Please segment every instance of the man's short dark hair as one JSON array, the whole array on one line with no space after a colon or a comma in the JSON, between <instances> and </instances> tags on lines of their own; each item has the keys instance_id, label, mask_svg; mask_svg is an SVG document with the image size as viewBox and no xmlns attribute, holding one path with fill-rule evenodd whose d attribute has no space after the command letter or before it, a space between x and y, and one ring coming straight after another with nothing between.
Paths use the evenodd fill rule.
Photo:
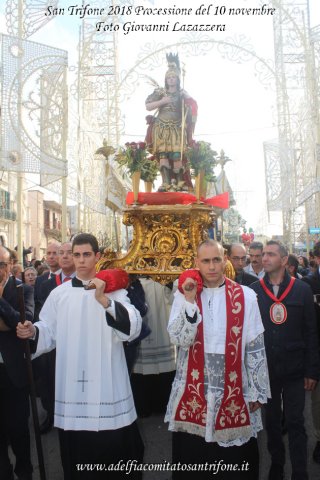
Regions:
<instances>
[{"instance_id":1,"label":"man's short dark hair","mask_svg":"<svg viewBox=\"0 0 320 480\"><path fill-rule=\"evenodd\" d=\"M41 267L42 263L41 260L35 260L34 264L34 268L37 269L40 265Z\"/></svg>"},{"instance_id":2,"label":"man's short dark hair","mask_svg":"<svg viewBox=\"0 0 320 480\"><path fill-rule=\"evenodd\" d=\"M307 259L308 258L302 255L301 256L300 254L299 259L301 258L303 263L303 267L301 268L305 268L305 269L309 267L309 260Z\"/></svg>"},{"instance_id":3,"label":"man's short dark hair","mask_svg":"<svg viewBox=\"0 0 320 480\"><path fill-rule=\"evenodd\" d=\"M227 255L230 256L231 246L230 244L223 243L225 244L222 245Z\"/></svg>"},{"instance_id":4,"label":"man's short dark hair","mask_svg":"<svg viewBox=\"0 0 320 480\"><path fill-rule=\"evenodd\" d=\"M288 256L288 260L287 265L290 266L294 267L294 275L296 275L298 271L299 263L299 262L296 256L292 254L289 254Z\"/></svg>"},{"instance_id":5,"label":"man's short dark hair","mask_svg":"<svg viewBox=\"0 0 320 480\"><path fill-rule=\"evenodd\" d=\"M261 250L262 252L263 248L263 244L262 243L257 241L258 242L252 242L249 246L249 250L253 249L257 250Z\"/></svg>"},{"instance_id":6,"label":"man's short dark hair","mask_svg":"<svg viewBox=\"0 0 320 480\"><path fill-rule=\"evenodd\" d=\"M72 242L72 251L74 250L74 246L77 245L91 244L92 249L95 254L99 252L99 247L98 242L95 236L89 233L81 233L74 236Z\"/></svg>"},{"instance_id":7,"label":"man's short dark hair","mask_svg":"<svg viewBox=\"0 0 320 480\"><path fill-rule=\"evenodd\" d=\"M318 242L314 245L313 249L313 253L315 257L320 257L320 242Z\"/></svg>"},{"instance_id":8,"label":"man's short dark hair","mask_svg":"<svg viewBox=\"0 0 320 480\"><path fill-rule=\"evenodd\" d=\"M278 246L280 255L281 257L288 256L288 251L285 245L280 242L280 241L275 240L271 240L267 242L266 241L266 246L269 246L274 245Z\"/></svg>"}]
</instances>

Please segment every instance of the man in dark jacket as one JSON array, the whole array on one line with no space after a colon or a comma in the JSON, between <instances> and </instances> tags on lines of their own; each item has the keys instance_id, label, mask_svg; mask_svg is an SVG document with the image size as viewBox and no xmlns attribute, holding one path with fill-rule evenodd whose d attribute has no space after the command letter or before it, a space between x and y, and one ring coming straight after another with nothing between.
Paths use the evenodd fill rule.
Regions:
<instances>
[{"instance_id":1,"label":"man in dark jacket","mask_svg":"<svg viewBox=\"0 0 320 480\"><path fill-rule=\"evenodd\" d=\"M41 399L43 406L47 413L46 418L40 426L40 433L46 433L51 430L53 423L54 388L52 386L54 379L55 351L43 355L33 360L33 369L35 377L37 380L37 392ZM47 245L46 260L50 270L41 275L37 276L34 288L34 296L35 308L34 317L35 321L39 321L39 313L49 293L57 286L56 279L60 279L61 268L59 264L59 255L60 243L56 241L52 241Z\"/></svg>"},{"instance_id":2,"label":"man in dark jacket","mask_svg":"<svg viewBox=\"0 0 320 480\"><path fill-rule=\"evenodd\" d=\"M314 254L315 260L318 266L316 271L310 276L305 276L302 280L308 284L309 284L313 292L314 304L317 322L319 344L320 346L320 273L319 269L320 263L320 242L317 242L314 247ZM315 437L317 442L315 448L313 452L313 457L314 461L320 464L320 381L312 392L311 396L312 404L312 414Z\"/></svg>"},{"instance_id":3,"label":"man in dark jacket","mask_svg":"<svg viewBox=\"0 0 320 480\"><path fill-rule=\"evenodd\" d=\"M243 270L246 265L247 256L245 247L239 243L234 243L229 246L227 254L229 259L233 266L236 273L235 281L241 285L248 286L257 281L257 277L248 273Z\"/></svg>"},{"instance_id":4,"label":"man in dark jacket","mask_svg":"<svg viewBox=\"0 0 320 480\"><path fill-rule=\"evenodd\" d=\"M37 277L34 289L35 309L35 320L38 320L39 313L47 297L44 297L42 288L44 282L53 277L61 271L59 264L59 253L60 243L53 241L48 244L47 248L46 257L46 261L50 269L50 270Z\"/></svg>"},{"instance_id":5,"label":"man in dark jacket","mask_svg":"<svg viewBox=\"0 0 320 480\"><path fill-rule=\"evenodd\" d=\"M20 319L17 295L17 288L23 288L26 315L26 319L32 321L34 308L33 293L32 287L16 282L14 277L10 276L10 254L4 247L0 247L0 476L1 480L13 480L13 469L8 454L8 444L10 443L16 459L15 472L19 480L32 480L32 470L30 447L30 439L28 422L29 414L29 393L27 377L26 362L24 356L24 342L16 337L16 327Z\"/></svg>"},{"instance_id":6,"label":"man in dark jacket","mask_svg":"<svg viewBox=\"0 0 320 480\"><path fill-rule=\"evenodd\" d=\"M288 257L287 249L279 242L269 240L263 250L263 267L265 271L265 277L251 286L256 293L265 330L265 345L268 362L272 398L268 402L266 408L266 427L268 439L268 448L271 455L272 462L269 474L269 480L284 479L283 472L285 460L285 451L281 433L281 403L283 398L289 441L289 448L292 467L292 480L307 480L307 436L305 431L303 414L305 402L305 390L314 390L319 376L319 364L317 330L311 289L304 283L288 274L285 269Z\"/></svg>"}]
</instances>

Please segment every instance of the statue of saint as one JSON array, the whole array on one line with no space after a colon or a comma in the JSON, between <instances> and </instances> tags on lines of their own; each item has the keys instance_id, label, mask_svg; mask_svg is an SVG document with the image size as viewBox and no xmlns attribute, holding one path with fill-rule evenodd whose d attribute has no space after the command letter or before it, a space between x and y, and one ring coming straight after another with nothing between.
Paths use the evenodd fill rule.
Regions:
<instances>
[{"instance_id":1,"label":"statue of saint","mask_svg":"<svg viewBox=\"0 0 320 480\"><path fill-rule=\"evenodd\" d=\"M146 110L151 111L157 109L156 116L148 115L147 118L148 128L146 138L148 150L155 156L159 163L159 168L162 178L162 185L158 191L168 191L174 179L177 186L177 190L187 190L192 184L185 154L187 147L191 145L192 139L197 113L197 103L190 97L186 91L180 88L180 78L181 74L178 54L167 54L168 69L165 76L165 88L156 88L152 94L147 97L146 102Z\"/></svg>"}]
</instances>

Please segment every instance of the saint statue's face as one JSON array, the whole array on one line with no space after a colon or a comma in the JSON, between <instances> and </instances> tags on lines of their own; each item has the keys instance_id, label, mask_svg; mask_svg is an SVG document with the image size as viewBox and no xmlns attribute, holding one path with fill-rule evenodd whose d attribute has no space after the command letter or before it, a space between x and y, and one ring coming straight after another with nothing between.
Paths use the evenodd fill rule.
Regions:
<instances>
[{"instance_id":1,"label":"saint statue's face","mask_svg":"<svg viewBox=\"0 0 320 480\"><path fill-rule=\"evenodd\" d=\"M168 87L177 87L178 85L178 78L175 74L171 73L173 74L168 74L166 77L166 83Z\"/></svg>"}]
</instances>

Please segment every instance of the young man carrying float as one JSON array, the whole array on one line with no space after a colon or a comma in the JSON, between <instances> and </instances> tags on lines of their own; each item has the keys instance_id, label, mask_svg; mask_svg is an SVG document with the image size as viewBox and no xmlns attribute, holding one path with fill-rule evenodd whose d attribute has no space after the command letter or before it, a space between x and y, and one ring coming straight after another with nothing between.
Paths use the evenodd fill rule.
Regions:
<instances>
[{"instance_id":1,"label":"young man carrying float","mask_svg":"<svg viewBox=\"0 0 320 480\"><path fill-rule=\"evenodd\" d=\"M134 339L139 335L141 327L141 316L130 303L124 289L128 281L119 286L119 275L113 279L114 290L105 295L106 282L96 277L95 266L100 257L97 240L92 234L79 234L73 239L72 250L76 271L76 278L62 284L51 292L40 313L40 320L35 327L30 321L18 325L17 330L18 337L23 339L32 338L36 343L36 353L40 354L56 347L56 376L54 425L58 427L62 461L65 480L100 478L110 472L78 470L78 464L115 464L120 461L135 459L142 463L143 453L143 446L136 422L136 415L123 348L122 342ZM84 290L88 284L95 285L95 290ZM136 472L129 478L141 478L140 472ZM116 472L111 471L110 478L118 478ZM119 478L123 478L123 472L119 472Z\"/></svg>"}]
</instances>

